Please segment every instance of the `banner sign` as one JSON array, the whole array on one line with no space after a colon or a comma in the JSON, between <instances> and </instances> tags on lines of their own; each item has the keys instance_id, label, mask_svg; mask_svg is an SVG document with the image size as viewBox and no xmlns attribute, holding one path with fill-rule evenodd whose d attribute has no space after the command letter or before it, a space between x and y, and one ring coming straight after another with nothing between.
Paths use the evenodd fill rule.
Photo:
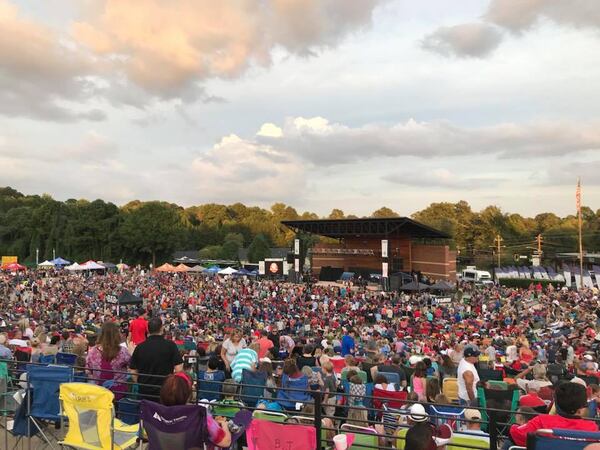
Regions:
<instances>
[{"instance_id":1,"label":"banner sign","mask_svg":"<svg viewBox=\"0 0 600 450\"><path fill-rule=\"evenodd\" d=\"M388 264L389 263L386 262L382 263L382 276L383 278L387 278L388 276Z\"/></svg>"},{"instance_id":2,"label":"banner sign","mask_svg":"<svg viewBox=\"0 0 600 450\"><path fill-rule=\"evenodd\" d=\"M2 266L14 263L18 263L18 256L2 256L1 260L1 264Z\"/></svg>"},{"instance_id":3,"label":"banner sign","mask_svg":"<svg viewBox=\"0 0 600 450\"><path fill-rule=\"evenodd\" d=\"M295 258L294 263L294 271L297 273L301 272L300 271L300 266L299 259L297 258Z\"/></svg>"},{"instance_id":4,"label":"banner sign","mask_svg":"<svg viewBox=\"0 0 600 450\"><path fill-rule=\"evenodd\" d=\"M114 295L107 295L105 298L105 300L107 303L116 304L118 303L118 298Z\"/></svg>"},{"instance_id":5,"label":"banner sign","mask_svg":"<svg viewBox=\"0 0 600 450\"><path fill-rule=\"evenodd\" d=\"M300 241L299 239L295 239L294 242L294 254L296 255L300 255Z\"/></svg>"},{"instance_id":6,"label":"banner sign","mask_svg":"<svg viewBox=\"0 0 600 450\"><path fill-rule=\"evenodd\" d=\"M375 254L374 250L370 249L358 249L336 248L313 248L312 251L313 254L336 255L355 255L374 256Z\"/></svg>"},{"instance_id":7,"label":"banner sign","mask_svg":"<svg viewBox=\"0 0 600 450\"><path fill-rule=\"evenodd\" d=\"M381 254L382 258L387 258L388 256L388 240L381 240Z\"/></svg>"}]
</instances>

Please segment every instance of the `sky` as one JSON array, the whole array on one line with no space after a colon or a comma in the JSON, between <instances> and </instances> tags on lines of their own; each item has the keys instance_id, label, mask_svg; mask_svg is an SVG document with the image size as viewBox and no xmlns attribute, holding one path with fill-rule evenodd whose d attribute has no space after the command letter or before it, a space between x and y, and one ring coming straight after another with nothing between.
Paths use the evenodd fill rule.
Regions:
<instances>
[{"instance_id":1,"label":"sky","mask_svg":"<svg viewBox=\"0 0 600 450\"><path fill-rule=\"evenodd\" d=\"M563 216L574 213L576 179L581 176L583 205L600 209L600 1L594 0L283 0L0 0L0 184L31 194L47 193L58 199L99 198L121 205L133 200L163 200L189 206L213 202L268 206L278 201L325 216L335 207L349 214L366 215L384 205L406 216L434 202L467 200L476 211L490 204L528 216L549 210Z\"/></svg>"}]
</instances>

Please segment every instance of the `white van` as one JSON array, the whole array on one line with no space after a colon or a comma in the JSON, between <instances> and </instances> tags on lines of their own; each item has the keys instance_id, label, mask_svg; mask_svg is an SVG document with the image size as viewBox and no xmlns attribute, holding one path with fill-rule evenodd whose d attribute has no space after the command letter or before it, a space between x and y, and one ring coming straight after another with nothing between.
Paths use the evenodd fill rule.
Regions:
<instances>
[{"instance_id":1,"label":"white van","mask_svg":"<svg viewBox=\"0 0 600 450\"><path fill-rule=\"evenodd\" d=\"M460 276L461 281L465 281L482 283L484 284L493 283L492 278L490 272L481 270L477 270L475 266L467 266L467 268L462 271L461 278Z\"/></svg>"}]
</instances>

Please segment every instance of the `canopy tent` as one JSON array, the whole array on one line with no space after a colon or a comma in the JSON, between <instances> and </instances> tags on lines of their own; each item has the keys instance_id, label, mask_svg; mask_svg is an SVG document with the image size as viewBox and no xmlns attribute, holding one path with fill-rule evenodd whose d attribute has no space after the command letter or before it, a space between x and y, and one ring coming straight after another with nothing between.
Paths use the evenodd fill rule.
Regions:
<instances>
[{"instance_id":1,"label":"canopy tent","mask_svg":"<svg viewBox=\"0 0 600 450\"><path fill-rule=\"evenodd\" d=\"M105 268L108 269L115 269L117 266L115 264L108 262L99 261L97 262Z\"/></svg>"},{"instance_id":2,"label":"canopy tent","mask_svg":"<svg viewBox=\"0 0 600 450\"><path fill-rule=\"evenodd\" d=\"M212 266L202 271L205 273L211 274L215 274L219 272L221 269L217 266Z\"/></svg>"},{"instance_id":3,"label":"canopy tent","mask_svg":"<svg viewBox=\"0 0 600 450\"><path fill-rule=\"evenodd\" d=\"M238 272L237 271L237 270L232 267L228 267L219 271L218 270L218 274L223 275L232 275Z\"/></svg>"},{"instance_id":4,"label":"canopy tent","mask_svg":"<svg viewBox=\"0 0 600 450\"><path fill-rule=\"evenodd\" d=\"M197 265L190 268L189 267L189 272L199 273L204 271L207 268L200 266L202 265Z\"/></svg>"},{"instance_id":5,"label":"canopy tent","mask_svg":"<svg viewBox=\"0 0 600 450\"><path fill-rule=\"evenodd\" d=\"M410 281L412 282L403 285L399 287L400 292L401 291L419 291L426 290L430 288L430 286L423 283L418 282L414 281Z\"/></svg>"},{"instance_id":6,"label":"canopy tent","mask_svg":"<svg viewBox=\"0 0 600 450\"><path fill-rule=\"evenodd\" d=\"M72 271L80 271L85 270L83 267L76 262L64 268L67 270Z\"/></svg>"},{"instance_id":7,"label":"canopy tent","mask_svg":"<svg viewBox=\"0 0 600 450\"><path fill-rule=\"evenodd\" d=\"M26 267L26 266L21 265L16 262L15 262L1 266L2 270L13 271L19 271L28 269Z\"/></svg>"},{"instance_id":8,"label":"canopy tent","mask_svg":"<svg viewBox=\"0 0 600 450\"><path fill-rule=\"evenodd\" d=\"M71 264L71 262L67 260L60 257L58 257L50 261L51 262L56 266L66 266L70 264Z\"/></svg>"},{"instance_id":9,"label":"canopy tent","mask_svg":"<svg viewBox=\"0 0 600 450\"><path fill-rule=\"evenodd\" d=\"M156 271L161 272L173 272L175 268L175 267L168 263L166 263L156 268Z\"/></svg>"},{"instance_id":10,"label":"canopy tent","mask_svg":"<svg viewBox=\"0 0 600 450\"><path fill-rule=\"evenodd\" d=\"M455 290L455 286L450 283L450 282L443 280L441 280L436 283L430 286L429 287L430 290L445 291L450 291Z\"/></svg>"},{"instance_id":11,"label":"canopy tent","mask_svg":"<svg viewBox=\"0 0 600 450\"><path fill-rule=\"evenodd\" d=\"M187 272L191 269L184 264L180 264L174 268L173 272Z\"/></svg>"},{"instance_id":12,"label":"canopy tent","mask_svg":"<svg viewBox=\"0 0 600 450\"><path fill-rule=\"evenodd\" d=\"M123 290L121 294L118 299L118 304L121 305L127 305L142 304L143 302L142 298L139 297L133 294L131 291L127 290Z\"/></svg>"},{"instance_id":13,"label":"canopy tent","mask_svg":"<svg viewBox=\"0 0 600 450\"><path fill-rule=\"evenodd\" d=\"M92 260L89 260L81 265L81 270L105 270L106 268L102 265Z\"/></svg>"},{"instance_id":14,"label":"canopy tent","mask_svg":"<svg viewBox=\"0 0 600 450\"><path fill-rule=\"evenodd\" d=\"M51 261L47 260L40 263L39 262L38 267L41 268L51 268L55 267L55 264Z\"/></svg>"},{"instance_id":15,"label":"canopy tent","mask_svg":"<svg viewBox=\"0 0 600 450\"><path fill-rule=\"evenodd\" d=\"M127 264L123 263L120 263L116 265L117 269L121 271L126 270L130 268Z\"/></svg>"}]
</instances>

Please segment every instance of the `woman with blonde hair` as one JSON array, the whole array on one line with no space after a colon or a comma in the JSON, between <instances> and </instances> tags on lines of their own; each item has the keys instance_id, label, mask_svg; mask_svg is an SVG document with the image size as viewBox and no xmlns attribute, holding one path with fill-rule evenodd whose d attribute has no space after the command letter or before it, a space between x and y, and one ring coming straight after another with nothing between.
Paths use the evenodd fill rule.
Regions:
<instances>
[{"instance_id":1,"label":"woman with blonde hair","mask_svg":"<svg viewBox=\"0 0 600 450\"><path fill-rule=\"evenodd\" d=\"M105 322L102 327L100 335L97 344L89 350L86 361L86 367L93 380L96 384L103 385L107 387L115 393L115 398L119 399L123 396L127 389L126 381L129 362L131 358L130 354L126 347L121 345L121 338L119 326L113 322Z\"/></svg>"}]
</instances>

